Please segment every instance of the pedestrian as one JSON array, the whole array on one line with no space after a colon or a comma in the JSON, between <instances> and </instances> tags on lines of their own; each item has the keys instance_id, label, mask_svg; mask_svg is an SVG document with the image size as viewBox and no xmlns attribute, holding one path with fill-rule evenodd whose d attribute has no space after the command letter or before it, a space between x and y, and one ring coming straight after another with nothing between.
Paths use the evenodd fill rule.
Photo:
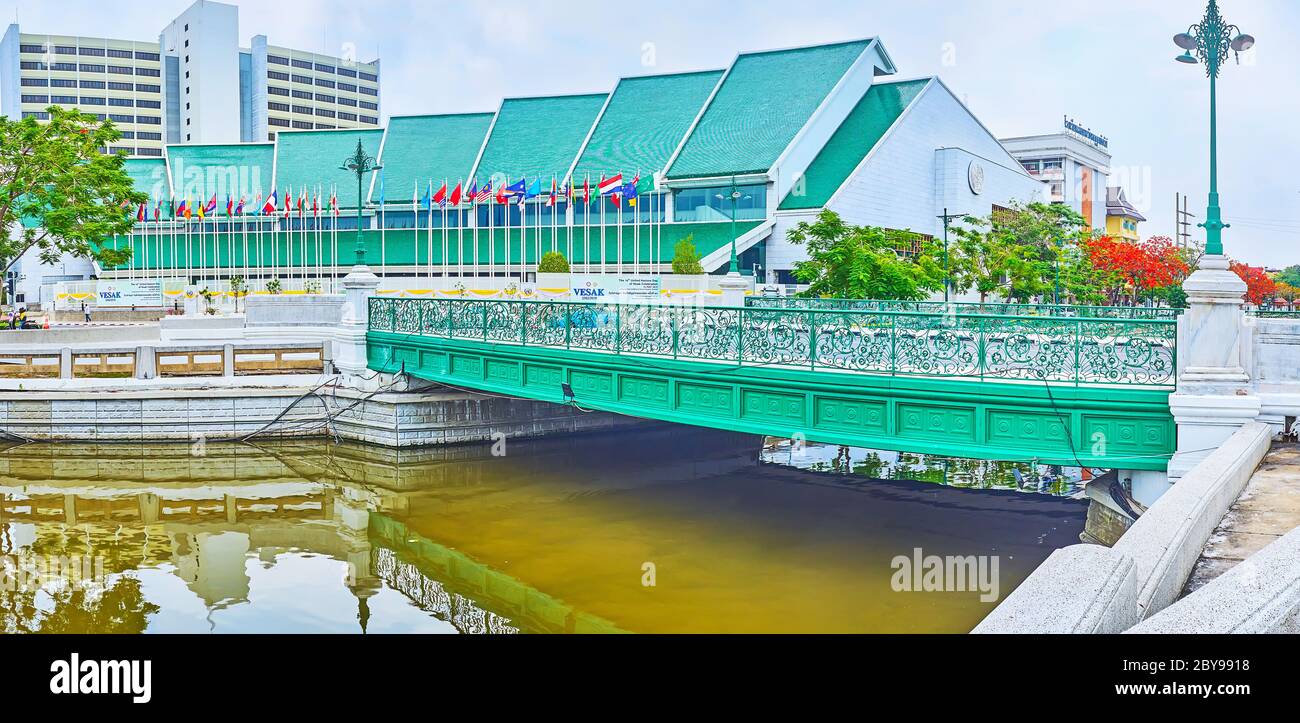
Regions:
<instances>
[{"instance_id":1,"label":"pedestrian","mask_svg":"<svg viewBox=\"0 0 1300 723\"><path fill-rule=\"evenodd\" d=\"M81 304L81 309L84 315L84 321L88 323L91 322L91 316L89 311L85 302L83 301Z\"/></svg>"}]
</instances>

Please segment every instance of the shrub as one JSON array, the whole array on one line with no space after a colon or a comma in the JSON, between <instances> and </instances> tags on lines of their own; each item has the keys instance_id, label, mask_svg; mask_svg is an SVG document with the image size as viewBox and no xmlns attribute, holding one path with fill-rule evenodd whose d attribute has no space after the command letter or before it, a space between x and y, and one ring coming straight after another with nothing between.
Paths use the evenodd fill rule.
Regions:
<instances>
[{"instance_id":1,"label":"shrub","mask_svg":"<svg viewBox=\"0 0 1300 723\"><path fill-rule=\"evenodd\" d=\"M538 267L538 273L570 273L570 264L562 253L557 251L550 251L543 255Z\"/></svg>"},{"instance_id":2,"label":"shrub","mask_svg":"<svg viewBox=\"0 0 1300 723\"><path fill-rule=\"evenodd\" d=\"M675 244L674 255L671 266L674 274L693 275L703 274L704 270L701 265L699 252L693 242L693 235L689 235Z\"/></svg>"}]
</instances>

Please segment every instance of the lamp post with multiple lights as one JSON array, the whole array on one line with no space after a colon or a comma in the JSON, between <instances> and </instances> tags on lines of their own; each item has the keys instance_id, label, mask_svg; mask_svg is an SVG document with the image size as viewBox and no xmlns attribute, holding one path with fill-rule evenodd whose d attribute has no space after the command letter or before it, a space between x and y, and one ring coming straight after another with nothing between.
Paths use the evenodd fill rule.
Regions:
<instances>
[{"instance_id":1,"label":"lamp post with multiple lights","mask_svg":"<svg viewBox=\"0 0 1300 723\"><path fill-rule=\"evenodd\" d=\"M738 201L749 197L744 195L737 189L734 175L731 180L730 191L727 195L718 194L714 197L721 201L730 201L731 242L729 274L739 274L736 240L736 213Z\"/></svg>"},{"instance_id":2,"label":"lamp post with multiple lights","mask_svg":"<svg viewBox=\"0 0 1300 723\"><path fill-rule=\"evenodd\" d=\"M1206 255L1223 256L1222 229L1229 227L1222 222L1217 182L1217 126L1216 81L1222 66L1230 52L1238 55L1254 46L1255 38L1226 23L1219 12L1216 0L1209 0L1205 16L1200 23L1190 26L1187 31L1174 36L1174 43L1185 52L1175 60L1189 64L1204 63L1210 83L1210 164L1208 209L1205 223L1198 225L1206 229Z\"/></svg>"},{"instance_id":3,"label":"lamp post with multiple lights","mask_svg":"<svg viewBox=\"0 0 1300 723\"><path fill-rule=\"evenodd\" d=\"M352 155L346 158L339 169L355 173L357 180L357 209L356 258L356 266L364 266L365 247L363 233L363 179L366 173L377 171L383 167L376 163L376 158L365 153L362 143L359 139L356 148Z\"/></svg>"}]
</instances>

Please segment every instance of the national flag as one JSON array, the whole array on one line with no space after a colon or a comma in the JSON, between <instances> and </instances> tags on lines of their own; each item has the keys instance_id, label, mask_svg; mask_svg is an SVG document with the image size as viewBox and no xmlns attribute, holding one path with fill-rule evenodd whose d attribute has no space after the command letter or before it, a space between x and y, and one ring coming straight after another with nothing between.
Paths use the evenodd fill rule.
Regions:
<instances>
[{"instance_id":1,"label":"national flag","mask_svg":"<svg viewBox=\"0 0 1300 723\"><path fill-rule=\"evenodd\" d=\"M441 208L445 207L447 203L447 185L445 181L444 183L432 198L433 202L437 204Z\"/></svg>"},{"instance_id":2,"label":"national flag","mask_svg":"<svg viewBox=\"0 0 1300 723\"><path fill-rule=\"evenodd\" d=\"M213 213L217 207L217 195L214 193L206 205L203 210L207 214Z\"/></svg>"},{"instance_id":3,"label":"national flag","mask_svg":"<svg viewBox=\"0 0 1300 723\"><path fill-rule=\"evenodd\" d=\"M475 178L472 182L466 194L467 203L473 204L477 201L478 191L477 183Z\"/></svg>"},{"instance_id":4,"label":"national flag","mask_svg":"<svg viewBox=\"0 0 1300 723\"><path fill-rule=\"evenodd\" d=\"M506 189L503 185L498 191L496 195L495 199L498 204L504 204L507 202Z\"/></svg>"},{"instance_id":5,"label":"national flag","mask_svg":"<svg viewBox=\"0 0 1300 723\"><path fill-rule=\"evenodd\" d=\"M461 183L459 182L450 195L449 202L451 206L456 207L460 206L462 198L462 190Z\"/></svg>"},{"instance_id":6,"label":"national flag","mask_svg":"<svg viewBox=\"0 0 1300 723\"><path fill-rule=\"evenodd\" d=\"M245 207L245 199L242 195L236 207L235 213L242 216L246 214Z\"/></svg>"},{"instance_id":7,"label":"national flag","mask_svg":"<svg viewBox=\"0 0 1300 723\"><path fill-rule=\"evenodd\" d=\"M589 177L585 177L583 187L583 201L584 205L589 204L590 198L590 184Z\"/></svg>"},{"instance_id":8,"label":"national flag","mask_svg":"<svg viewBox=\"0 0 1300 723\"><path fill-rule=\"evenodd\" d=\"M291 215L292 209L292 192L291 187L287 191L284 200L284 215L286 219Z\"/></svg>"},{"instance_id":9,"label":"national flag","mask_svg":"<svg viewBox=\"0 0 1300 723\"><path fill-rule=\"evenodd\" d=\"M420 205L430 212L432 211L432 193L433 193L431 180L428 181L425 195L420 200Z\"/></svg>"},{"instance_id":10,"label":"national flag","mask_svg":"<svg viewBox=\"0 0 1300 723\"><path fill-rule=\"evenodd\" d=\"M312 211L314 216L319 217L320 206L319 205L319 195L312 199Z\"/></svg>"},{"instance_id":11,"label":"national flag","mask_svg":"<svg viewBox=\"0 0 1300 723\"><path fill-rule=\"evenodd\" d=\"M226 208L226 213L228 218L233 217L234 202L232 198L228 195L227 199Z\"/></svg>"},{"instance_id":12,"label":"national flag","mask_svg":"<svg viewBox=\"0 0 1300 723\"><path fill-rule=\"evenodd\" d=\"M206 213L206 205L200 205L197 210L197 215L200 221L204 220Z\"/></svg>"},{"instance_id":13,"label":"national flag","mask_svg":"<svg viewBox=\"0 0 1300 723\"><path fill-rule=\"evenodd\" d=\"M261 208L261 213L264 215L274 214L278 201L277 192L274 190L267 196L265 204Z\"/></svg>"},{"instance_id":14,"label":"national flag","mask_svg":"<svg viewBox=\"0 0 1300 723\"><path fill-rule=\"evenodd\" d=\"M501 195L506 195L506 196L522 194L526 193L526 180L521 178L521 180L514 184L505 186L501 189Z\"/></svg>"},{"instance_id":15,"label":"national flag","mask_svg":"<svg viewBox=\"0 0 1300 723\"><path fill-rule=\"evenodd\" d=\"M530 199L535 197L541 194L540 178L534 180L528 187L525 193L525 198Z\"/></svg>"},{"instance_id":16,"label":"national flag","mask_svg":"<svg viewBox=\"0 0 1300 723\"><path fill-rule=\"evenodd\" d=\"M606 179L603 174L597 190L599 195L605 195L612 192L620 186L623 178L621 172L612 177Z\"/></svg>"},{"instance_id":17,"label":"national flag","mask_svg":"<svg viewBox=\"0 0 1300 723\"><path fill-rule=\"evenodd\" d=\"M379 206L382 207L385 203L384 180L384 175L381 167L379 175ZM332 191L331 201L334 202L334 191Z\"/></svg>"},{"instance_id":18,"label":"national flag","mask_svg":"<svg viewBox=\"0 0 1300 723\"><path fill-rule=\"evenodd\" d=\"M153 212L154 220L156 222L160 221L161 209L161 199L158 199Z\"/></svg>"},{"instance_id":19,"label":"national flag","mask_svg":"<svg viewBox=\"0 0 1300 723\"><path fill-rule=\"evenodd\" d=\"M484 186L479 189L477 193L473 195L476 202L483 202L492 198L492 184L489 180Z\"/></svg>"},{"instance_id":20,"label":"national flag","mask_svg":"<svg viewBox=\"0 0 1300 723\"><path fill-rule=\"evenodd\" d=\"M299 194L296 206L299 218L303 218L307 192L304 188Z\"/></svg>"},{"instance_id":21,"label":"national flag","mask_svg":"<svg viewBox=\"0 0 1300 723\"><path fill-rule=\"evenodd\" d=\"M549 207L554 207L557 202L557 188L556 181L553 177L551 189L546 205Z\"/></svg>"},{"instance_id":22,"label":"national flag","mask_svg":"<svg viewBox=\"0 0 1300 723\"><path fill-rule=\"evenodd\" d=\"M146 217L146 204L141 203L137 211L136 218L137 222L141 222L145 221Z\"/></svg>"},{"instance_id":23,"label":"national flag","mask_svg":"<svg viewBox=\"0 0 1300 723\"><path fill-rule=\"evenodd\" d=\"M339 209L337 200L336 191L332 190L330 203L333 214L336 218L339 214ZM380 205L383 206L382 195L382 174L381 176L381 198Z\"/></svg>"},{"instance_id":24,"label":"national flag","mask_svg":"<svg viewBox=\"0 0 1300 723\"><path fill-rule=\"evenodd\" d=\"M173 210L173 217L177 217L182 216L188 219L191 214L187 198L181 200L180 204Z\"/></svg>"}]
</instances>

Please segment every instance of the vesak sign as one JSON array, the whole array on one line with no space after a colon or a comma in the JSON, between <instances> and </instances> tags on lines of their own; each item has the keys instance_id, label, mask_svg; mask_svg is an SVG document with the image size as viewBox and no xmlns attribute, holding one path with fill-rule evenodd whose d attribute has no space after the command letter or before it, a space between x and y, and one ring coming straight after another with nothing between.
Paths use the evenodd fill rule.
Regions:
<instances>
[{"instance_id":1,"label":"vesak sign","mask_svg":"<svg viewBox=\"0 0 1300 723\"><path fill-rule=\"evenodd\" d=\"M124 307L155 307L162 306L162 282L157 280L135 280L133 281L100 281L97 286L96 302L99 308Z\"/></svg>"},{"instance_id":2,"label":"vesak sign","mask_svg":"<svg viewBox=\"0 0 1300 723\"><path fill-rule=\"evenodd\" d=\"M572 275L570 285L575 299L582 301L650 300L659 298L662 285L662 277L651 275L615 276L610 275Z\"/></svg>"}]
</instances>

